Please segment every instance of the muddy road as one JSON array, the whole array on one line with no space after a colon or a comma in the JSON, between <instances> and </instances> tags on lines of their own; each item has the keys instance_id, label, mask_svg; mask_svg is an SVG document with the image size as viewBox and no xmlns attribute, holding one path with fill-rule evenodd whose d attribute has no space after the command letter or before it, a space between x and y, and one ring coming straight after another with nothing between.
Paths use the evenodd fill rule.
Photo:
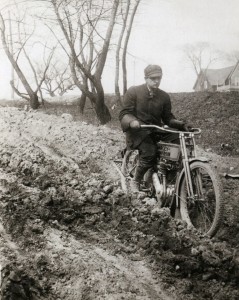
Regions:
<instances>
[{"instance_id":1,"label":"muddy road","mask_svg":"<svg viewBox=\"0 0 239 300\"><path fill-rule=\"evenodd\" d=\"M224 181L226 200L226 217L222 228L216 237L211 240L201 236L193 230L188 231L183 221L171 219L168 209L158 209L156 202L148 198L138 199L125 195L121 189L118 174L111 164L111 160L119 157L120 151L124 145L124 138L120 131L116 131L104 126L95 126L80 122L73 122L70 115L64 114L60 117L14 108L0 108L0 253L1 275L1 299L56 299L60 300L99 299L228 299L239 299L238 280L239 276L238 229L238 184L234 181ZM211 153L205 153L213 158L223 172L237 166L237 160L232 158L224 158Z\"/></svg>"}]
</instances>

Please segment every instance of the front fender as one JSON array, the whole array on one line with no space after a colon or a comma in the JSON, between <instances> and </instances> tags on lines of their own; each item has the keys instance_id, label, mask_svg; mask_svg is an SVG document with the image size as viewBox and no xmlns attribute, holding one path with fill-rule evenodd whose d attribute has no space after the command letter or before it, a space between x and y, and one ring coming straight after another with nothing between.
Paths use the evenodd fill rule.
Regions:
<instances>
[{"instance_id":1,"label":"front fender","mask_svg":"<svg viewBox=\"0 0 239 300\"><path fill-rule=\"evenodd\" d=\"M196 157L194 158L190 158L189 160L189 164L191 164L191 163L196 161L207 162L211 161L211 159L204 157Z\"/></svg>"},{"instance_id":2,"label":"front fender","mask_svg":"<svg viewBox=\"0 0 239 300\"><path fill-rule=\"evenodd\" d=\"M184 169L182 169L178 177L177 176L176 189L175 187L176 195L176 207L179 208L180 199L179 198L179 190L180 184L181 184L184 177L184 173L185 173ZM205 157L197 157L195 158L190 158L189 161L189 165L196 161L200 161L206 163L210 161L211 160Z\"/></svg>"}]
</instances>

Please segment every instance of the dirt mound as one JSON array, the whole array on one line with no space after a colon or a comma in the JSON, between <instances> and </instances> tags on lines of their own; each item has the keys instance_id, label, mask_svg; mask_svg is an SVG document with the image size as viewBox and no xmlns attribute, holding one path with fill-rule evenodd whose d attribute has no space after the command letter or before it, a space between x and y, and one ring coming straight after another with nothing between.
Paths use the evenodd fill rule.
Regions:
<instances>
[{"instance_id":1,"label":"dirt mound","mask_svg":"<svg viewBox=\"0 0 239 300\"><path fill-rule=\"evenodd\" d=\"M61 117L11 108L0 109L0 124L1 128L0 145L0 185L1 221L3 225L1 232L1 263L4 268L2 284L2 299L198 299L200 294L200 299L238 299L239 257L237 246L224 240L225 232L212 240L197 234L194 230L187 230L183 221L171 219L169 209L159 209L156 202L142 195L137 199L123 193L119 185L119 178L110 161L120 155L120 151L124 145L124 138L121 132L113 130L105 126L97 127L80 122L72 122L70 114ZM224 230L235 228L235 220L228 219ZM229 202L227 207L234 209Z\"/></svg>"},{"instance_id":2,"label":"dirt mound","mask_svg":"<svg viewBox=\"0 0 239 300\"><path fill-rule=\"evenodd\" d=\"M186 120L195 127L199 127L202 129L203 133L201 137L200 143L203 148L215 152L224 156L228 155L235 156L239 156L239 120L238 116L239 112L239 92L219 93L197 92L199 93L183 93L171 94L173 108L176 116Z\"/></svg>"}]
</instances>

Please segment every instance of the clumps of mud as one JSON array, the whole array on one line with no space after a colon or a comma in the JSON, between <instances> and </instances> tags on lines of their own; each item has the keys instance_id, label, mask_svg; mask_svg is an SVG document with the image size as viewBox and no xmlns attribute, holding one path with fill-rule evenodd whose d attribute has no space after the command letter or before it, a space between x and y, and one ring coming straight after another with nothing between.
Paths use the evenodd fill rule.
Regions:
<instances>
[{"instance_id":1,"label":"clumps of mud","mask_svg":"<svg viewBox=\"0 0 239 300\"><path fill-rule=\"evenodd\" d=\"M45 234L50 228L55 229L64 235L71 234L78 239L83 239L94 244L101 243L111 251L112 255L126 255L134 261L147 259L156 277L163 281L165 287L173 294L178 288L177 295L178 299L197 299L199 293L201 299L238 299L239 257L238 248L229 246L226 242L204 237L192 229L187 229L185 223L180 220L172 219L169 208L159 209L156 200L142 194L137 197L125 194L120 188L119 183L109 164L111 155L120 150L116 144L114 151L108 156L103 156L92 140L92 134L87 136L87 125L74 125L68 124L65 129L61 126L61 132L57 131L49 115L44 123L44 116L37 116L40 127L49 128L48 118L50 118L51 132L55 132L56 144L52 144L52 137L41 137L37 125L34 129L34 134L28 134L27 139L23 136L25 132L19 121L16 128L21 128L21 134L15 144L5 134L0 141L0 164L2 177L0 184L1 215L3 224L6 230L13 238L21 251L29 254L23 269L18 269L10 265L6 269L2 286L3 299L14 299L9 291L19 290L23 297L15 299L40 299L51 299L52 295L57 292L52 289L54 282L69 274L61 274L52 261L47 259L47 255L41 253L36 260L36 253L45 251L47 244ZM97 129L98 137L101 142L100 147L106 149L112 147L112 140L107 139L108 129ZM74 143L70 143L79 133L82 137L80 147L82 156ZM34 124L34 118L26 117L24 126L29 129L28 121ZM22 261L20 257L16 258L21 266ZM72 134L70 129L75 130L76 135ZM7 122L12 122L8 117ZM59 135L61 142L58 144Z\"/></svg>"},{"instance_id":2,"label":"clumps of mud","mask_svg":"<svg viewBox=\"0 0 239 300\"><path fill-rule=\"evenodd\" d=\"M37 281L32 277L27 274L24 266L22 265L18 266L12 262L2 267L1 274L1 299L4 300L15 299L19 300L38 299L42 299L46 293L46 289L39 285Z\"/></svg>"},{"instance_id":3,"label":"clumps of mud","mask_svg":"<svg viewBox=\"0 0 239 300\"><path fill-rule=\"evenodd\" d=\"M194 230L188 230L185 223L180 220L172 219L169 208L159 209L155 200L142 196L137 198L124 194L117 183L105 178L99 173L91 173L90 178L87 164L83 164L77 169L65 166L63 170L59 168L59 164L47 159L37 148L29 147L31 151L26 155L23 150L21 155L18 159L18 163L14 163L19 149L12 149L12 155L3 152L1 164L5 171L15 176L15 181L6 185L6 193L0 198L4 206L2 211L4 218L4 226L18 241L20 247L30 252L44 247L45 242L42 236L47 224L58 230L74 233L81 236L85 228L107 232L116 237L120 241L112 248L112 254L125 253L135 259L140 256L150 257L157 272L157 266L160 266L160 274L166 274L166 282L169 275L177 279L185 277L190 284L190 293L194 293L198 286L194 284L195 279L209 283L215 280L217 284L230 285L231 294L238 283L238 274L239 270L238 253L228 247L226 243L216 242L201 236Z\"/></svg>"}]
</instances>

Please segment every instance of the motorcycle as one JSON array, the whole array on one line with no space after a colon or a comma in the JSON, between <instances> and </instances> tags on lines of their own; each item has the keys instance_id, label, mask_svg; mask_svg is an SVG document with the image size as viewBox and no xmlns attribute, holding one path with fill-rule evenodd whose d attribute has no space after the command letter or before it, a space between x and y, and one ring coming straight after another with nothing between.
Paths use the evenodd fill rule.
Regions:
<instances>
[{"instance_id":1,"label":"motorcycle","mask_svg":"<svg viewBox=\"0 0 239 300\"><path fill-rule=\"evenodd\" d=\"M161 141L157 142L158 155L157 156L157 164L145 174L142 189L152 197L156 198L157 202L160 207L170 207L172 216L183 219L189 227L195 227L198 231L211 237L215 235L222 223L224 207L222 185L218 174L208 159L204 157L197 156L195 137L201 133L200 128L194 128L189 132L177 131L169 128L161 127L154 125L141 125L141 128L145 128L164 133L177 133L179 136L180 144L167 143ZM122 178L121 183L122 187L126 192L130 192L130 181L134 176L134 172L138 162L139 155L138 150L127 150L124 155L121 167Z\"/></svg>"}]
</instances>

